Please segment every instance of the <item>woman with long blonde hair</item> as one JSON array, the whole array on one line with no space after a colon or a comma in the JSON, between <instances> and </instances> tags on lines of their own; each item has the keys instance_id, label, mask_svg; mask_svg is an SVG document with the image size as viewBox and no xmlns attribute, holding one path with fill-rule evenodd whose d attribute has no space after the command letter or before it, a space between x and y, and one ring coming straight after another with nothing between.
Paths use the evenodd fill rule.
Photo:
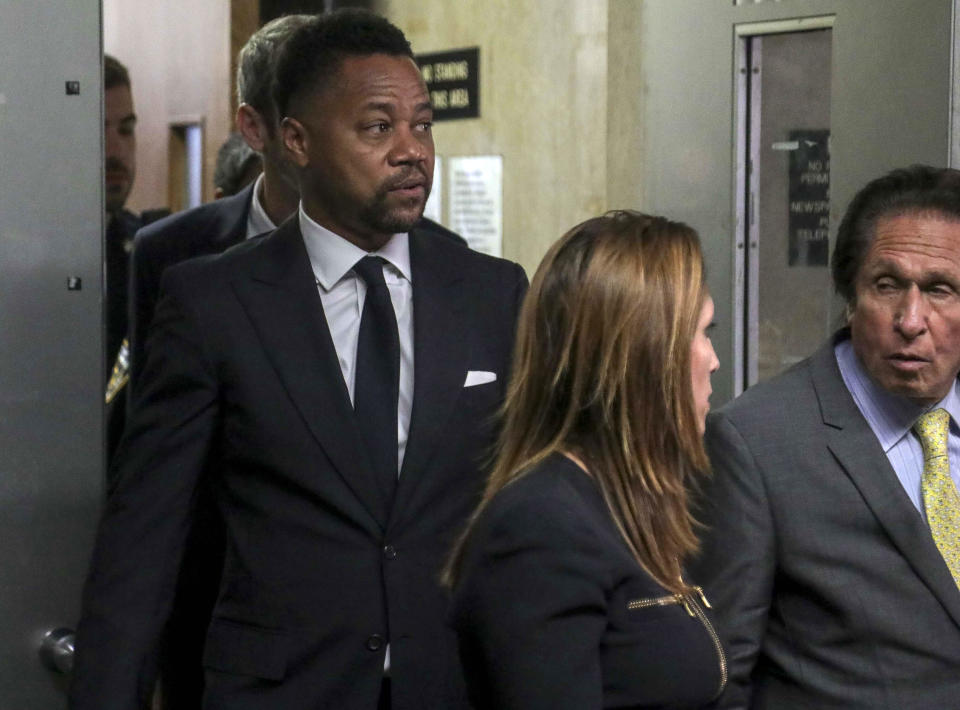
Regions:
<instances>
[{"instance_id":1,"label":"woman with long blonde hair","mask_svg":"<svg viewBox=\"0 0 960 710\"><path fill-rule=\"evenodd\" d=\"M452 622L457 631L470 696L475 708L505 710L699 707L717 695L726 681L726 663L701 591L683 578L683 560L698 547L688 506L688 487L709 468L701 439L710 396L710 374L719 366L707 333L714 309L706 288L698 235L686 225L634 212L614 212L579 224L553 245L537 271L521 313L514 364L496 460L480 505L444 574L453 591Z\"/></svg>"}]
</instances>

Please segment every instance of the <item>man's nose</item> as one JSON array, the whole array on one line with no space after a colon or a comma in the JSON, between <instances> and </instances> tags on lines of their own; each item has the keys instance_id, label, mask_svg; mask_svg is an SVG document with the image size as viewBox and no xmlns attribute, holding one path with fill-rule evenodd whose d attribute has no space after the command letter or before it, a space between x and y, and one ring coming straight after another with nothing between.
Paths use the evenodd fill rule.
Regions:
<instances>
[{"instance_id":1,"label":"man's nose","mask_svg":"<svg viewBox=\"0 0 960 710\"><path fill-rule=\"evenodd\" d=\"M895 328L906 338L913 339L925 332L927 327L927 305L926 300L917 285L911 285L905 292L898 306L898 311L895 316Z\"/></svg>"},{"instance_id":2,"label":"man's nose","mask_svg":"<svg viewBox=\"0 0 960 710\"><path fill-rule=\"evenodd\" d=\"M416 134L409 128L401 128L396 131L394 143L391 155L391 160L394 164L413 163L424 161L428 156L428 150L425 142L426 138Z\"/></svg>"}]
</instances>

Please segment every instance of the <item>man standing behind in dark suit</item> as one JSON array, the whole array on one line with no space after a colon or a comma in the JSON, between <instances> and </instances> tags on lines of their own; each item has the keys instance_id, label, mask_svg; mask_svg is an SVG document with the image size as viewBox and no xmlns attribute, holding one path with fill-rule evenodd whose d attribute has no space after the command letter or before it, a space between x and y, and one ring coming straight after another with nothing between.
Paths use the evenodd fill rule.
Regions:
<instances>
[{"instance_id":1,"label":"man standing behind in dark suit","mask_svg":"<svg viewBox=\"0 0 960 710\"><path fill-rule=\"evenodd\" d=\"M307 22L309 15L289 15L267 23L250 37L238 55L236 85L238 104L236 124L243 141L262 157L263 171L256 182L233 196L181 212L145 227L136 234L130 268L130 397L138 385L148 331L159 293L161 277L167 267L193 257L221 252L253 236L272 230L296 209L299 199L295 174L284 160L279 135L279 124L270 94L278 47L294 30ZM178 579L175 601L164 634L159 658L161 706L170 710L190 710L201 706L203 683L202 653L206 630L216 598L224 555L224 534L206 477L198 489L198 499ZM110 487L114 487L116 469L111 470Z\"/></svg>"},{"instance_id":2,"label":"man standing behind in dark suit","mask_svg":"<svg viewBox=\"0 0 960 710\"><path fill-rule=\"evenodd\" d=\"M716 610L722 635L729 648L730 682L719 707L767 710L926 710L959 706L960 687L960 427L960 171L916 166L873 180L854 197L839 227L832 266L835 288L847 301L848 326L835 334L813 355L776 379L755 386L708 420L706 441L714 470L713 484L703 493L706 537L691 579L703 585Z\"/></svg>"},{"instance_id":3,"label":"man standing behind in dark suit","mask_svg":"<svg viewBox=\"0 0 960 710\"><path fill-rule=\"evenodd\" d=\"M300 177L300 212L266 237L249 240L219 256L195 260L167 269L118 467L119 478L102 520L84 596L70 706L76 710L135 707L142 700L146 667L169 611L174 583L200 480L210 475L228 536L223 576L204 650L206 708L466 709L467 705L454 637L445 622L447 600L437 580L448 549L479 498L487 455L495 434L491 420L502 400L526 278L519 266L472 251L451 239L417 227L431 186L434 154L429 97L403 33L380 17L357 10L316 17L289 37L278 60L275 97L284 120L282 138Z\"/></svg>"},{"instance_id":4,"label":"man standing behind in dark suit","mask_svg":"<svg viewBox=\"0 0 960 710\"><path fill-rule=\"evenodd\" d=\"M131 379L135 387L142 366L147 333L156 305L161 277L167 267L193 257L221 252L247 238L272 230L295 211L299 198L295 175L285 161L278 133L279 125L271 95L274 67L278 47L292 31L306 22L310 15L288 15L269 22L250 37L238 55L236 85L238 104L236 127L248 146L262 156L263 172L254 184L232 196L178 213L145 228L137 234L131 264L130 303Z\"/></svg>"}]
</instances>

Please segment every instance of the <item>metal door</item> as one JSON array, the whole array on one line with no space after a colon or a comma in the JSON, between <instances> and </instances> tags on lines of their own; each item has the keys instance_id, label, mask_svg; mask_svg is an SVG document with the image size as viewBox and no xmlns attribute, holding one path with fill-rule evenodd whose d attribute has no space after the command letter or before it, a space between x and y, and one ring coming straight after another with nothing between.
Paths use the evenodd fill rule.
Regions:
<instances>
[{"instance_id":1,"label":"metal door","mask_svg":"<svg viewBox=\"0 0 960 710\"><path fill-rule=\"evenodd\" d=\"M86 570L103 489L102 460L103 403L101 323L102 157L102 114L101 16L99 0L33 0L0 3L0 336L0 709L37 710L65 707L66 675L43 666L38 653L45 632L60 627L72 627L78 616L80 589Z\"/></svg>"},{"instance_id":2,"label":"metal door","mask_svg":"<svg viewBox=\"0 0 960 710\"><path fill-rule=\"evenodd\" d=\"M811 354L835 327L830 318L832 302L829 266L830 108L832 17L820 18L821 29L811 29L812 21L761 23L738 26L737 138L735 191L744 197L737 201L735 220L745 231L737 241L746 245L735 253L743 258L743 283L735 283L735 312L743 316L733 322L743 334L743 365L735 392L780 372ZM804 28L795 32L794 23Z\"/></svg>"},{"instance_id":3,"label":"metal door","mask_svg":"<svg viewBox=\"0 0 960 710\"><path fill-rule=\"evenodd\" d=\"M785 22L798 32L808 20L812 27L823 27L823 18L830 18L832 60L829 128L831 245L836 225L853 193L867 181L893 168L919 162L945 166L950 162L955 111L952 104L954 0L644 0L640 14L642 84L633 89L643 93L643 154L638 201L645 209L683 219L699 230L703 239L717 315L715 343L722 365L714 380L714 407L740 392L745 383L749 314L745 295L745 225L741 222L744 178L737 175L737 84L740 67L738 48L744 26ZM839 303L831 300L829 323L838 323Z\"/></svg>"}]
</instances>

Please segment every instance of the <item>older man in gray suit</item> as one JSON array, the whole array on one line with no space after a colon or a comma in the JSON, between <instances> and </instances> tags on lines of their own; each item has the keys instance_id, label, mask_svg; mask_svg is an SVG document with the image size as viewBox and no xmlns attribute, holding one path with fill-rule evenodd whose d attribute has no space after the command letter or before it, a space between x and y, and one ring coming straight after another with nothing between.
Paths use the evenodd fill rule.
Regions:
<instances>
[{"instance_id":1,"label":"older man in gray suit","mask_svg":"<svg viewBox=\"0 0 960 710\"><path fill-rule=\"evenodd\" d=\"M832 266L835 286L848 303L848 327L838 332L811 357L774 380L756 386L708 420L707 443L716 474L704 495L701 517L708 526L701 555L691 571L713 601L730 658L730 684L718 703L722 708L904 710L960 707L960 501L957 494L960 446L960 171L917 166L891 173L868 184L853 200L839 228Z\"/></svg>"}]
</instances>

